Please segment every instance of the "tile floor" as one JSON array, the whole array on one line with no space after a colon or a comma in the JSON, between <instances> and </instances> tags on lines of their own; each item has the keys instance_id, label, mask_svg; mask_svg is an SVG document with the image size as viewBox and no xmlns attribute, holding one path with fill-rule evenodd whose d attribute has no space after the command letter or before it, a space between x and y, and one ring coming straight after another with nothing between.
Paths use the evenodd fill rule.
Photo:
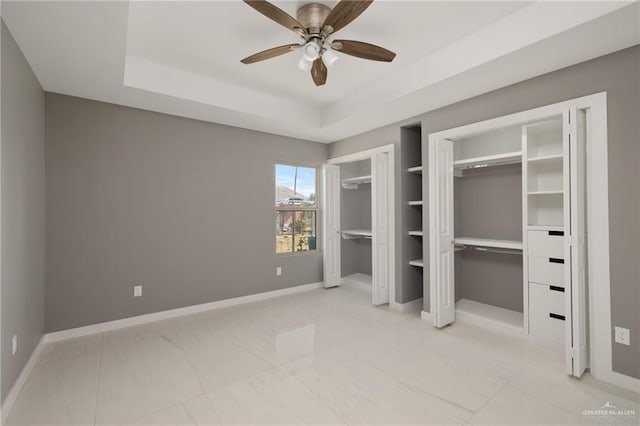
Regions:
<instances>
[{"instance_id":1,"label":"tile floor","mask_svg":"<svg viewBox=\"0 0 640 426\"><path fill-rule=\"evenodd\" d=\"M564 375L561 353L518 338L459 323L439 331L419 319L419 312L400 313L370 306L370 296L360 288L345 286L329 290L320 289L294 295L110 332L47 345L10 414L7 425L206 425L229 424L447 424L509 425L524 424L639 424L640 403L639 396L598 382L587 376L579 381ZM637 414L632 416L603 417L584 415L584 410L596 410L608 402Z\"/></svg>"}]
</instances>

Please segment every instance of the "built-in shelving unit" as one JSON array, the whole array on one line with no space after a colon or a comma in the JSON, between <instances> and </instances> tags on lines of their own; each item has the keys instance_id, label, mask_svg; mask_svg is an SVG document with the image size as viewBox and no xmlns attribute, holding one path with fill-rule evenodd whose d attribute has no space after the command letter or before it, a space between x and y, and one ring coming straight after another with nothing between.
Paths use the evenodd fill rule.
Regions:
<instances>
[{"instance_id":1,"label":"built-in shelving unit","mask_svg":"<svg viewBox=\"0 0 640 426\"><path fill-rule=\"evenodd\" d=\"M422 268L424 267L424 264L423 259L417 259L409 261L409 265Z\"/></svg>"},{"instance_id":2,"label":"built-in shelving unit","mask_svg":"<svg viewBox=\"0 0 640 426\"><path fill-rule=\"evenodd\" d=\"M424 282L423 263L424 252L423 241L428 234L424 232L423 216L424 204L423 184L424 174L422 144L423 135L420 123L401 128L400 157L402 170L401 207L401 241L399 249L402 257L401 272L403 287L403 291L401 303L405 303L423 297Z\"/></svg>"},{"instance_id":3,"label":"built-in shelving unit","mask_svg":"<svg viewBox=\"0 0 640 426\"><path fill-rule=\"evenodd\" d=\"M514 152L510 152L464 159L454 161L454 168L459 169L478 168L492 166L511 164L522 162L522 151L516 151Z\"/></svg>"},{"instance_id":4,"label":"built-in shelving unit","mask_svg":"<svg viewBox=\"0 0 640 426\"><path fill-rule=\"evenodd\" d=\"M472 238L455 238L453 241L454 245L465 246L483 247L494 248L498 248L514 250L523 250L523 241L503 240L494 239Z\"/></svg>"},{"instance_id":5,"label":"built-in shelving unit","mask_svg":"<svg viewBox=\"0 0 640 426\"><path fill-rule=\"evenodd\" d=\"M352 229L350 230L342 230L341 234L344 239L366 238L371 239L372 237L372 230L356 229Z\"/></svg>"},{"instance_id":6,"label":"built-in shelving unit","mask_svg":"<svg viewBox=\"0 0 640 426\"><path fill-rule=\"evenodd\" d=\"M523 172L526 178L526 184L527 198L525 202L528 227L535 226L547 229L561 226L564 222L564 173L563 134L562 117L559 117L544 121L523 126L522 134L524 155L526 160Z\"/></svg>"},{"instance_id":7,"label":"built-in shelving unit","mask_svg":"<svg viewBox=\"0 0 640 426\"><path fill-rule=\"evenodd\" d=\"M360 176L351 178L343 179L341 181L342 187L346 189L358 189L359 185L366 184L370 184L372 179L372 175L366 175L364 176Z\"/></svg>"}]
</instances>

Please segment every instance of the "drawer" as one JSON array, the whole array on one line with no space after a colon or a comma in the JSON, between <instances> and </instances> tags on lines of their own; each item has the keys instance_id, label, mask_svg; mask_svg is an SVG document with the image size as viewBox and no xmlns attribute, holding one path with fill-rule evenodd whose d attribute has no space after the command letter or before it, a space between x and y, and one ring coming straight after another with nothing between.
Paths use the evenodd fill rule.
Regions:
<instances>
[{"instance_id":1,"label":"drawer","mask_svg":"<svg viewBox=\"0 0 640 426\"><path fill-rule=\"evenodd\" d=\"M534 256L528 256L528 281L538 283L564 287L565 285L565 267L564 260L555 258L540 257Z\"/></svg>"},{"instance_id":2,"label":"drawer","mask_svg":"<svg viewBox=\"0 0 640 426\"><path fill-rule=\"evenodd\" d=\"M530 230L528 233L528 254L534 256L564 259L564 236L562 231L550 231Z\"/></svg>"},{"instance_id":3,"label":"drawer","mask_svg":"<svg viewBox=\"0 0 640 426\"><path fill-rule=\"evenodd\" d=\"M565 337L564 302L566 294L562 291L554 291L551 286L533 283L529 283L529 334L535 338L563 344Z\"/></svg>"}]
</instances>

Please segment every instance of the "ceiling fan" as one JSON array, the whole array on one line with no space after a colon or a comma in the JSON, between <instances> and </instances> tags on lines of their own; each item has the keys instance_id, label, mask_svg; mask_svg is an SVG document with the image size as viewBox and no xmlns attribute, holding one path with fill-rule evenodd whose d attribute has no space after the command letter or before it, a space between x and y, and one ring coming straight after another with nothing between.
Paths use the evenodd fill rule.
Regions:
<instances>
[{"instance_id":1,"label":"ceiling fan","mask_svg":"<svg viewBox=\"0 0 640 426\"><path fill-rule=\"evenodd\" d=\"M316 86L321 86L326 83L328 69L338 58L333 50L349 55L365 59L386 62L390 62L396 57L395 53L381 47L364 42L349 40L328 40L332 35L350 23L368 8L374 0L342 0L332 9L323 3L310 3L297 8L297 20L266 0L243 0L251 7L281 25L295 32L302 38L303 42L275 47L252 55L241 60L245 64L250 64L285 54L302 48L302 57L297 66L305 71L309 71Z\"/></svg>"}]
</instances>

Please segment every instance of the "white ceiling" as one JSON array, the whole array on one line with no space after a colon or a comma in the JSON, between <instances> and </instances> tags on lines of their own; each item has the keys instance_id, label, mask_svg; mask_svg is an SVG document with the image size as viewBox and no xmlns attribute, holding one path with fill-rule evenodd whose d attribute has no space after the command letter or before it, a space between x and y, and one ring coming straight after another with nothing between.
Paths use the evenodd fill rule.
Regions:
<instances>
[{"instance_id":1,"label":"white ceiling","mask_svg":"<svg viewBox=\"0 0 640 426\"><path fill-rule=\"evenodd\" d=\"M331 68L326 86L315 88L309 75L297 69L298 52L250 65L240 64L242 57L275 46L299 41L296 36L239 1L177 2L160 1L112 2L3 2L2 16L29 61L45 90L322 142L330 142L437 108L490 90L639 43L640 39L640 9L637 2L476 2L387 1L378 0L355 21L338 33L336 37L376 43L399 54L392 64L367 61L345 55ZM273 2L294 17L296 8L304 2L277 1Z\"/></svg>"}]
</instances>

